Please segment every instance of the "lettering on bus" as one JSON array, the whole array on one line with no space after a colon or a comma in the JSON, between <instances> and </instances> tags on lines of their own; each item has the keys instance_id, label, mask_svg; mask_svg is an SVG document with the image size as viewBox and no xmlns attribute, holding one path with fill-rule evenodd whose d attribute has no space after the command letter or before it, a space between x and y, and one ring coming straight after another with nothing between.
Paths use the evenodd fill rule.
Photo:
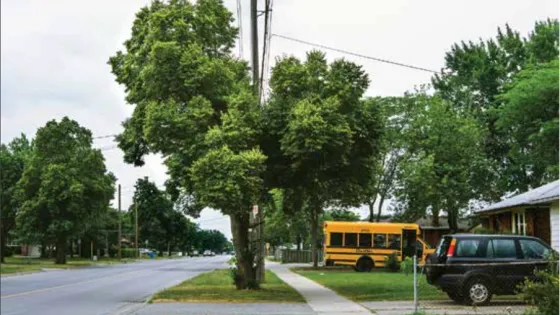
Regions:
<instances>
[{"instance_id":1,"label":"lettering on bus","mask_svg":"<svg viewBox=\"0 0 560 315\"><path fill-rule=\"evenodd\" d=\"M356 252L359 253L370 253L373 251L370 249L356 249Z\"/></svg>"}]
</instances>

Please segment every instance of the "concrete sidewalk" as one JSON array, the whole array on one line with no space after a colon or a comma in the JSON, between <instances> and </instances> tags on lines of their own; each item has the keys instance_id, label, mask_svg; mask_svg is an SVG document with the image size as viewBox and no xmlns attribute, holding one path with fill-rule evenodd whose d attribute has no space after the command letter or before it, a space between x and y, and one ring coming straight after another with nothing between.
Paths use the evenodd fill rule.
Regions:
<instances>
[{"instance_id":1,"label":"concrete sidewalk","mask_svg":"<svg viewBox=\"0 0 560 315\"><path fill-rule=\"evenodd\" d=\"M359 315L372 314L369 310L359 304L340 296L331 290L324 287L311 280L304 277L289 270L289 266L271 262L267 262L268 269L275 273L279 278L299 292L305 299L310 307L319 315L326 314L349 315Z\"/></svg>"}]
</instances>

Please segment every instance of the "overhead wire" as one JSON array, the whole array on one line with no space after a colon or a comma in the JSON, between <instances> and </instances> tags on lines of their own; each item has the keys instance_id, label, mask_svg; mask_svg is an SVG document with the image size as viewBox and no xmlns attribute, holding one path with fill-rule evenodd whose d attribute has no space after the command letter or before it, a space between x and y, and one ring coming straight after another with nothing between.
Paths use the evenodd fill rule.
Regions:
<instances>
[{"instance_id":1,"label":"overhead wire","mask_svg":"<svg viewBox=\"0 0 560 315\"><path fill-rule=\"evenodd\" d=\"M379 62L390 64L397 66L408 68L421 71L433 73L440 73L437 71L421 67L389 60L371 56L361 54L346 50L328 46L307 41L284 35L278 34L272 34L273 37L276 37L291 41L300 43L324 49L333 51L362 58Z\"/></svg>"}]
</instances>

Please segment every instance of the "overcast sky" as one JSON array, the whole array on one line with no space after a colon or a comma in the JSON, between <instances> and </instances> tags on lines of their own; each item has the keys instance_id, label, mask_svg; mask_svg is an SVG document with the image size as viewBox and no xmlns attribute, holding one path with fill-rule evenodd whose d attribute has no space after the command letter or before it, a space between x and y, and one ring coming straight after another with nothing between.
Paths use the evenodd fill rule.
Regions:
<instances>
[{"instance_id":1,"label":"overcast sky","mask_svg":"<svg viewBox=\"0 0 560 315\"><path fill-rule=\"evenodd\" d=\"M124 103L124 89L116 83L107 63L108 58L121 48L124 40L128 38L135 13L150 1L140 0L59 0L1 0L1 140L6 143L21 133L33 137L37 128L52 119L59 119L66 115L92 130L94 137L119 133L122 129L120 123L131 114L133 107ZM274 2L272 32L363 54L437 70L443 66L444 55L455 41L495 37L497 28L507 23L525 36L531 29L537 19L558 18L559 5L557 0L428 1L396 0L389 1L355 0L342 1L318 0L278 0ZM331 52L326 52L329 59L344 57L361 64L370 76L371 84L367 94L371 96L399 95L417 85L430 82L429 73L389 65ZM95 147L104 148L108 169L116 175L123 189L123 210L130 205L135 181L140 177L147 176L161 186L167 177L165 168L158 157L150 155L145 166L137 169L122 162L123 154L115 148L111 138L95 140ZM302 58L311 47L273 37L271 58L288 54ZM231 238L229 220L214 210L205 210L198 221L203 228L219 229ZM244 47L245 58L249 59L249 0L241 0L243 13ZM236 1L228 0L224 2L232 12L236 12ZM355 210L365 216L366 208Z\"/></svg>"}]
</instances>

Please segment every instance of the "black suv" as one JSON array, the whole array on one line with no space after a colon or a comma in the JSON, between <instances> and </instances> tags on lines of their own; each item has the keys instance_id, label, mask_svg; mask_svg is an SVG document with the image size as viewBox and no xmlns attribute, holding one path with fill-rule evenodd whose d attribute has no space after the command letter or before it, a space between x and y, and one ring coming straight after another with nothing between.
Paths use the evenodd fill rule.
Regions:
<instances>
[{"instance_id":1,"label":"black suv","mask_svg":"<svg viewBox=\"0 0 560 315\"><path fill-rule=\"evenodd\" d=\"M548 262L547 260L553 251L548 245L538 238L525 236L505 235L457 234L443 236L434 254L428 256L425 268L428 283L436 286L447 293L450 298L457 302L478 305L488 304L493 294L500 295L515 294L518 286L525 278L533 278L535 268L545 268Z\"/></svg>"}]
</instances>

